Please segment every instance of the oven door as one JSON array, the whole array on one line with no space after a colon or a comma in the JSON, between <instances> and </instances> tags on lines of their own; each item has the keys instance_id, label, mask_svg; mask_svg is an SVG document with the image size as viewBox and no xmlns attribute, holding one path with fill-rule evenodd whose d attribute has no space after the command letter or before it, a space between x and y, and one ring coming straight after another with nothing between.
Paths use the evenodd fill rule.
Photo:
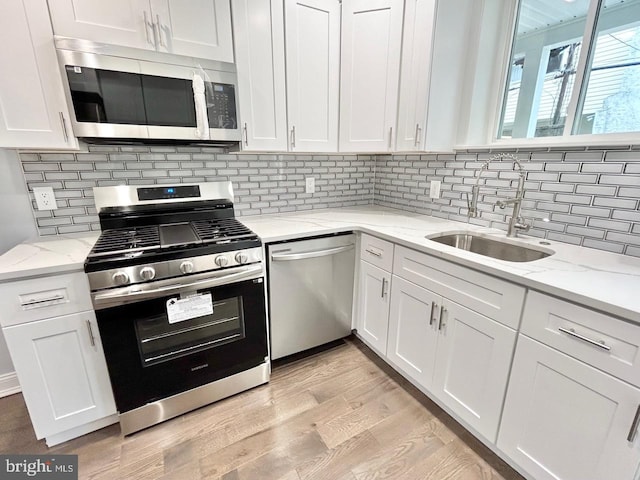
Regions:
<instances>
[{"instance_id":1,"label":"oven door","mask_svg":"<svg viewBox=\"0 0 640 480\"><path fill-rule=\"evenodd\" d=\"M263 364L268 356L265 308L264 285L261 267L259 277L223 284L225 272L215 272L215 277L192 282L180 290L175 286L153 288L154 284L146 284L144 292L131 293L135 301L115 290L93 296L97 318L112 385L118 410L123 413L157 400L168 397ZM108 294L112 305L105 308L101 301ZM121 300L120 305L113 305L115 297ZM228 277L234 277L234 272L229 272Z\"/></svg>"}]
</instances>

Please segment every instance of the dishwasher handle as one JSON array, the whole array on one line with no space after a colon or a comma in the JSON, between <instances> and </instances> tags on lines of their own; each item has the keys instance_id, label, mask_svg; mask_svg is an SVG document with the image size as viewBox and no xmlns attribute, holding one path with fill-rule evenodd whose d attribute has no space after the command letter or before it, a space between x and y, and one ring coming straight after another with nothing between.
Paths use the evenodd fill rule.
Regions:
<instances>
[{"instance_id":1,"label":"dishwasher handle","mask_svg":"<svg viewBox=\"0 0 640 480\"><path fill-rule=\"evenodd\" d=\"M354 244L349 244L349 245L338 247L315 251L298 253L276 254L271 254L271 261L284 261L301 260L320 257L333 255L348 251L354 249Z\"/></svg>"}]
</instances>

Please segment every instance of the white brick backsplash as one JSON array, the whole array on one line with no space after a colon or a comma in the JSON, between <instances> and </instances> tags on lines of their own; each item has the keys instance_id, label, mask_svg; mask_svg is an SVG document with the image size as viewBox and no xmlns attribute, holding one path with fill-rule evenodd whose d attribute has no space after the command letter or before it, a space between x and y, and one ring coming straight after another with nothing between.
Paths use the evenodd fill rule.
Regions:
<instances>
[{"instance_id":1,"label":"white brick backsplash","mask_svg":"<svg viewBox=\"0 0 640 480\"><path fill-rule=\"evenodd\" d=\"M638 256L638 248L631 238L639 239L640 228L636 225L640 220L639 204L640 192L640 177L632 175L640 173L640 151L588 151L584 148L577 148L530 152L523 151L517 153L527 174L523 208L523 213L534 225L528 235ZM482 189L478 207L480 214L478 218L467 219L464 192L470 192L482 163L496 152L480 153L463 152L453 156L438 155L436 162L431 155L421 155L419 161L414 161L413 168L418 168L419 175L406 179L405 155L380 155L376 157L376 170L374 203L394 208L432 215L436 217L505 229L512 208L501 210L493 206L497 199L513 195L514 189L491 193L491 188L505 188L498 176L511 174L512 165L507 162L491 166L490 170L483 173L481 184L490 188ZM409 200L402 190L417 180L422 188L427 188L430 180L441 180L442 198L433 200L421 195L418 200ZM545 216L551 217L552 222L544 222L539 219ZM453 175L446 170L454 168Z\"/></svg>"},{"instance_id":2,"label":"white brick backsplash","mask_svg":"<svg viewBox=\"0 0 640 480\"><path fill-rule=\"evenodd\" d=\"M485 150L480 153L391 155L227 154L215 147L89 145L87 153L67 153L49 152L20 154L27 187L52 185L59 205L58 213L35 212L40 235L50 235L100 229L94 206L92 187L123 184L140 185L167 184L229 179L234 183L236 215L241 216L373 203L390 207L478 225L505 229L511 210L494 207L496 200L513 196L515 186L512 162L493 163L483 174L478 218L468 219L465 193L469 192L483 163L495 152ZM533 152L521 151L517 153L527 174L523 211L534 225L528 234L537 237L639 256L640 218L640 152L629 149L610 151L552 148ZM442 198L432 200L427 197L430 180L441 180ZM316 194L304 194L304 179L308 175L316 178ZM551 222L540 221L547 215Z\"/></svg>"},{"instance_id":3,"label":"white brick backsplash","mask_svg":"<svg viewBox=\"0 0 640 480\"><path fill-rule=\"evenodd\" d=\"M238 216L344 206L365 205L373 202L374 187L375 155L310 155L282 154L278 155L226 154L217 148L199 147L89 145L87 153L21 153L20 157L27 187L51 185L58 200L58 213L34 211L40 235L51 235L95 230L99 230L99 220L94 207L92 187L124 184L142 185L186 183L229 179L233 182L236 199L235 209ZM304 176L315 176L317 189L315 194L304 194ZM413 169L417 176L418 170L410 161L405 168Z\"/></svg>"}]
</instances>

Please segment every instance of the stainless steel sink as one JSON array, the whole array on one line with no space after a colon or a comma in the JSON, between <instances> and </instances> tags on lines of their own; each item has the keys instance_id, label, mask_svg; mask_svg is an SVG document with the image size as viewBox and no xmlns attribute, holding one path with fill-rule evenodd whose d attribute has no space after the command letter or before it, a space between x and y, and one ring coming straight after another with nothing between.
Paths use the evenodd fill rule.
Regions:
<instances>
[{"instance_id":1,"label":"stainless steel sink","mask_svg":"<svg viewBox=\"0 0 640 480\"><path fill-rule=\"evenodd\" d=\"M496 239L484 234L465 232L446 232L440 234L425 236L429 240L485 256L511 262L528 262L538 260L553 255L555 252L549 249L537 248L511 243Z\"/></svg>"}]
</instances>

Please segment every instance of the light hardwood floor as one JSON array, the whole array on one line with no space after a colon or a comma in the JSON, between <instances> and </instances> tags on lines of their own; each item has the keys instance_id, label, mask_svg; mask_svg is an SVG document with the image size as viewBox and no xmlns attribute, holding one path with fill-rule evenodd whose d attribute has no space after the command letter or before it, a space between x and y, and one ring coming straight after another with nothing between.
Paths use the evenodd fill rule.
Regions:
<instances>
[{"instance_id":1,"label":"light hardwood floor","mask_svg":"<svg viewBox=\"0 0 640 480\"><path fill-rule=\"evenodd\" d=\"M18 394L0 400L0 453L71 453L79 455L80 478L103 479L152 479L295 480L430 479L434 480L523 479L467 432L449 416L380 360L356 339L349 339L344 343L311 356L275 366L269 384L221 401L125 438L121 436L118 424L50 449L35 438L22 397Z\"/></svg>"}]
</instances>

